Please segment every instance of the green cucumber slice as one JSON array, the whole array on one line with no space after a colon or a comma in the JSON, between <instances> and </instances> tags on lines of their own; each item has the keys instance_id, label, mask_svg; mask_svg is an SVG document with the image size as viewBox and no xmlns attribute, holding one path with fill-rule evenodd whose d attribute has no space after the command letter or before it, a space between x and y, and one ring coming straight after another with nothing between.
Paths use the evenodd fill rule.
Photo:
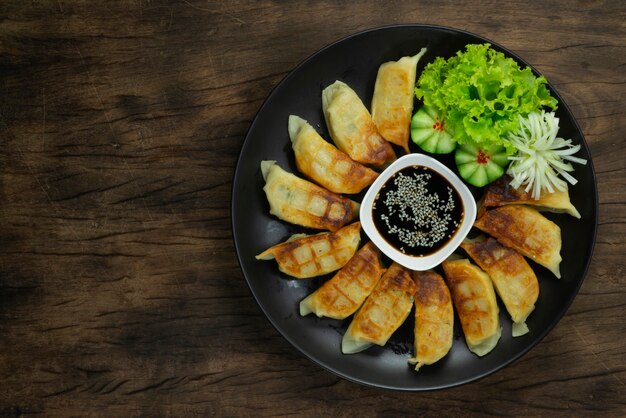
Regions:
<instances>
[{"instance_id":1,"label":"green cucumber slice","mask_svg":"<svg viewBox=\"0 0 626 418\"><path fill-rule=\"evenodd\" d=\"M444 127L444 123L434 109L424 106L413 115L411 122L411 137L412 141L426 152L438 154L446 154L452 152L456 147L456 142Z\"/></svg>"},{"instance_id":2,"label":"green cucumber slice","mask_svg":"<svg viewBox=\"0 0 626 418\"><path fill-rule=\"evenodd\" d=\"M504 174L506 165L508 165L509 161L504 147L494 146L486 149L482 149L474 144L464 144L457 147L455 154L455 160L460 176L468 183L478 187L482 187L494 181L499 178Z\"/></svg>"},{"instance_id":3,"label":"green cucumber slice","mask_svg":"<svg viewBox=\"0 0 626 418\"><path fill-rule=\"evenodd\" d=\"M412 127L411 132L411 137L413 142L419 145L421 144L434 134L428 129L421 129L423 128L413 129Z\"/></svg>"},{"instance_id":4,"label":"green cucumber slice","mask_svg":"<svg viewBox=\"0 0 626 418\"><path fill-rule=\"evenodd\" d=\"M476 185L480 184L481 185L485 185L489 183L489 178L484 166L477 166L477 168L469 178L468 176L468 182L471 184Z\"/></svg>"},{"instance_id":5,"label":"green cucumber slice","mask_svg":"<svg viewBox=\"0 0 626 418\"><path fill-rule=\"evenodd\" d=\"M505 153L499 153L491 156L491 160L495 163L501 167L507 167L510 161L508 158L508 156L505 151Z\"/></svg>"},{"instance_id":6,"label":"green cucumber slice","mask_svg":"<svg viewBox=\"0 0 626 418\"><path fill-rule=\"evenodd\" d=\"M499 178L503 175L505 171L503 167L492 161L490 161L485 167L485 169L489 178L492 179L490 182L495 180Z\"/></svg>"}]
</instances>

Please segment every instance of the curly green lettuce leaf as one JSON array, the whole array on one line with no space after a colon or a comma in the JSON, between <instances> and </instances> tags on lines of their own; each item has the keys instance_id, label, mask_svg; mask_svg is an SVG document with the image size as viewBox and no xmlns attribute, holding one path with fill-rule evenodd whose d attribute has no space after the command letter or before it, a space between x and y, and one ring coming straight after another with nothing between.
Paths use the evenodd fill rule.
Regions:
<instances>
[{"instance_id":1,"label":"curly green lettuce leaf","mask_svg":"<svg viewBox=\"0 0 626 418\"><path fill-rule=\"evenodd\" d=\"M427 65L419 78L415 92L416 96L423 101L424 105L432 107L444 118L447 127L457 142L461 144L471 143L481 147L504 146L509 154L515 153L515 147L508 139L508 134L516 130L520 116L525 117L531 112L542 110L544 106L555 110L558 103L550 94L543 76L536 77L528 67L521 69L515 61L494 50L487 44L467 44L465 51L461 51L447 60L439 57Z\"/></svg>"}]
</instances>

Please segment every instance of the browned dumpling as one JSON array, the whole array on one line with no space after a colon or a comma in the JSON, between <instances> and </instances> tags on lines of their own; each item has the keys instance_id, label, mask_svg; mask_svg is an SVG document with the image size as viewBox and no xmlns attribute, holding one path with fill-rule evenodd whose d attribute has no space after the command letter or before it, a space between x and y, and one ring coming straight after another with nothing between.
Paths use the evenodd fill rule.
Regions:
<instances>
[{"instance_id":1,"label":"browned dumpling","mask_svg":"<svg viewBox=\"0 0 626 418\"><path fill-rule=\"evenodd\" d=\"M534 206L541 211L548 211L560 213L567 213L577 218L581 218L580 214L570 201L568 190L562 191L557 190L550 192L543 190L539 199L533 199L530 193L526 192L523 187L518 188L514 188L510 183L512 179L509 175L505 175L487 186L482 202L482 207L487 208L515 204L522 204Z\"/></svg>"},{"instance_id":2,"label":"browned dumpling","mask_svg":"<svg viewBox=\"0 0 626 418\"><path fill-rule=\"evenodd\" d=\"M273 246L256 256L257 259L266 260L276 259L280 271L297 278L309 278L329 273L338 270L350 260L357 250L360 240L360 223L356 222L333 232L327 232L311 235L298 234L283 243Z\"/></svg>"},{"instance_id":3,"label":"browned dumpling","mask_svg":"<svg viewBox=\"0 0 626 418\"><path fill-rule=\"evenodd\" d=\"M413 108L415 83L416 79L416 67L419 60L427 50L423 48L419 53L413 56L406 56L394 61L383 63L379 68L376 79L371 108L372 118L382 137L386 140L402 147L405 151L409 152L408 142L410 133L410 125Z\"/></svg>"},{"instance_id":4,"label":"browned dumpling","mask_svg":"<svg viewBox=\"0 0 626 418\"><path fill-rule=\"evenodd\" d=\"M495 238L501 243L518 251L523 255L530 258L554 273L556 277L560 278L561 246L561 239L560 228L542 215L535 209L527 206L517 205L508 205L489 210L476 220L475 226Z\"/></svg>"},{"instance_id":5,"label":"browned dumpling","mask_svg":"<svg viewBox=\"0 0 626 418\"><path fill-rule=\"evenodd\" d=\"M343 319L354 313L372 291L385 270L381 260L380 251L369 241L363 246L335 276L326 282L317 290L300 302L300 314L304 316L310 313L314 313L319 317L327 317L335 319Z\"/></svg>"},{"instance_id":6,"label":"browned dumpling","mask_svg":"<svg viewBox=\"0 0 626 418\"><path fill-rule=\"evenodd\" d=\"M512 333L514 337L526 334L529 331L525 321L534 309L539 293L539 285L536 275L524 257L514 250L500 244L493 237L485 240L475 241L466 241L461 244L462 247L479 266L489 275L513 322Z\"/></svg>"},{"instance_id":7,"label":"browned dumpling","mask_svg":"<svg viewBox=\"0 0 626 418\"><path fill-rule=\"evenodd\" d=\"M378 173L354 161L346 154L322 138L308 122L298 116L290 115L288 125L288 129L297 166L299 171L320 185L333 192L340 193L354 194L358 193L365 187L370 185L378 175Z\"/></svg>"},{"instance_id":8,"label":"browned dumpling","mask_svg":"<svg viewBox=\"0 0 626 418\"><path fill-rule=\"evenodd\" d=\"M347 85L339 80L325 88L322 93L322 102L325 119L332 139L337 147L348 155L354 160L360 163L369 165L380 166L396 159L395 153L389 142L385 141L378 131L369 112L356 93Z\"/></svg>"},{"instance_id":9,"label":"browned dumpling","mask_svg":"<svg viewBox=\"0 0 626 418\"><path fill-rule=\"evenodd\" d=\"M496 345L501 335L501 329L499 319L499 310L492 283L488 275L477 266L472 264L466 258L452 261L446 261L442 263L445 274L445 279L450 291L465 337L469 349L479 356L483 356L491 351Z\"/></svg>"},{"instance_id":10,"label":"browned dumpling","mask_svg":"<svg viewBox=\"0 0 626 418\"><path fill-rule=\"evenodd\" d=\"M338 194L329 191L306 180L300 178L284 170L274 161L262 161L261 168L265 182L264 190L270 206L270 213L287 222L315 229L337 230L352 220L358 214L359 204Z\"/></svg>"},{"instance_id":11,"label":"browned dumpling","mask_svg":"<svg viewBox=\"0 0 626 418\"><path fill-rule=\"evenodd\" d=\"M432 271L415 272L411 273L417 288L415 295L415 320L414 335L415 357L408 360L411 364L415 364L415 370L419 370L420 366L433 364L445 356L449 351L453 342L453 327L454 323L452 301L449 289L440 275Z\"/></svg>"},{"instance_id":12,"label":"browned dumpling","mask_svg":"<svg viewBox=\"0 0 626 418\"><path fill-rule=\"evenodd\" d=\"M347 354L357 353L364 350L374 344L384 346L390 337L405 320L410 312L416 287L408 270L394 262L380 280L361 308L357 311L342 340L342 353Z\"/></svg>"}]
</instances>

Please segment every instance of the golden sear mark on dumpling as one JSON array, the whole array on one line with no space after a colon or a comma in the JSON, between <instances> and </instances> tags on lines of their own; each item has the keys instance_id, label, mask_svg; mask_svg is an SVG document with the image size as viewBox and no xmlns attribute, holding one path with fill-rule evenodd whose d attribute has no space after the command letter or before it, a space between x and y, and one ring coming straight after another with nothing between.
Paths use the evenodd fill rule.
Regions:
<instances>
[{"instance_id":1,"label":"golden sear mark on dumpling","mask_svg":"<svg viewBox=\"0 0 626 418\"><path fill-rule=\"evenodd\" d=\"M528 328L525 323L526 319L534 309L539 293L539 285L535 274L523 256L513 249L503 246L494 239L490 238L486 240L472 242L466 241L460 245L470 256L492 279L496 291L502 300L513 322L513 336L519 336L528 332Z\"/></svg>"},{"instance_id":2,"label":"golden sear mark on dumpling","mask_svg":"<svg viewBox=\"0 0 626 418\"><path fill-rule=\"evenodd\" d=\"M257 259L267 260L276 259L280 271L297 278L309 278L329 273L337 270L344 266L356 252L360 241L360 222L356 222L333 232L326 232L313 235L299 235L294 239L290 239L283 243L273 246L256 256Z\"/></svg>"},{"instance_id":3,"label":"golden sear mark on dumpling","mask_svg":"<svg viewBox=\"0 0 626 418\"><path fill-rule=\"evenodd\" d=\"M327 317L335 319L343 319L354 313L360 306L373 289L385 270L381 260L380 251L369 241L363 246L335 276L326 282L317 290L300 302L300 314L304 316L313 312L319 317Z\"/></svg>"},{"instance_id":4,"label":"golden sear mark on dumpling","mask_svg":"<svg viewBox=\"0 0 626 418\"><path fill-rule=\"evenodd\" d=\"M396 159L396 155L391 145L380 134L373 121L369 112L355 92L347 85L339 80L325 88L322 93L323 110L327 126L331 137L337 147L350 156L350 158L360 163L369 165L380 166Z\"/></svg>"},{"instance_id":5,"label":"golden sear mark on dumpling","mask_svg":"<svg viewBox=\"0 0 626 418\"><path fill-rule=\"evenodd\" d=\"M413 107L417 64L422 55L427 51L424 47L417 55L403 57L396 61L383 63L379 68L376 79L372 101L371 112L373 120L383 138L390 142L403 147L405 151L409 153L408 142L410 131L410 124Z\"/></svg>"},{"instance_id":6,"label":"golden sear mark on dumpling","mask_svg":"<svg viewBox=\"0 0 626 418\"><path fill-rule=\"evenodd\" d=\"M435 363L448 353L453 343L453 308L449 289L440 275L433 271L415 272L411 273L417 288L415 295L415 317L414 336L415 357L408 360L411 364L415 364L415 370L419 370L422 365L429 365Z\"/></svg>"},{"instance_id":7,"label":"golden sear mark on dumpling","mask_svg":"<svg viewBox=\"0 0 626 418\"><path fill-rule=\"evenodd\" d=\"M460 320L468 348L479 356L485 355L495 347L501 335L501 329L499 321L499 311L492 283L488 275L477 266L473 265L466 259L446 261L442 263L445 274L445 280L449 287L456 310Z\"/></svg>"},{"instance_id":8,"label":"golden sear mark on dumpling","mask_svg":"<svg viewBox=\"0 0 626 418\"><path fill-rule=\"evenodd\" d=\"M374 344L384 346L391 336L404 321L410 312L416 287L408 270L394 262L385 273L369 296L355 315L342 340L342 353L347 354L359 352Z\"/></svg>"},{"instance_id":9,"label":"golden sear mark on dumpling","mask_svg":"<svg viewBox=\"0 0 626 418\"><path fill-rule=\"evenodd\" d=\"M308 122L298 116L290 115L288 125L289 133L295 155L296 163L299 171L320 185L335 193L357 194L365 187L371 184L379 174L374 171L354 161L346 154L322 138Z\"/></svg>"},{"instance_id":10,"label":"golden sear mark on dumpling","mask_svg":"<svg viewBox=\"0 0 626 418\"><path fill-rule=\"evenodd\" d=\"M486 189L482 202L482 208L494 207L515 204L524 204L533 206L542 211L544 210L561 213L559 212L567 213L577 218L581 218L580 214L571 202L568 190L562 191L557 190L550 192L543 190L539 199L533 199L530 193L526 192L523 187L518 188L514 188L510 183L512 179L507 175L504 176L490 184Z\"/></svg>"},{"instance_id":11,"label":"golden sear mark on dumpling","mask_svg":"<svg viewBox=\"0 0 626 418\"><path fill-rule=\"evenodd\" d=\"M262 161L261 168L266 183L263 189L270 205L270 213L287 222L315 229L337 230L352 220L358 214L359 204L338 194L329 191L306 180L300 178L284 170L274 161Z\"/></svg>"},{"instance_id":12,"label":"golden sear mark on dumpling","mask_svg":"<svg viewBox=\"0 0 626 418\"><path fill-rule=\"evenodd\" d=\"M518 251L551 271L560 279L559 267L561 260L561 239L560 228L542 215L535 209L527 206L517 205L508 205L489 210L476 220L475 226L495 238L501 243Z\"/></svg>"}]
</instances>

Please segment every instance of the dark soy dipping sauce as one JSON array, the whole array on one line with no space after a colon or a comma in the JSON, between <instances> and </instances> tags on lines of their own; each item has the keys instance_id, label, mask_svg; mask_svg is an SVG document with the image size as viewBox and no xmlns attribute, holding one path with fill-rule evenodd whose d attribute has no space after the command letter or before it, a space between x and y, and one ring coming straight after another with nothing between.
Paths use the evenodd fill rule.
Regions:
<instances>
[{"instance_id":1,"label":"dark soy dipping sauce","mask_svg":"<svg viewBox=\"0 0 626 418\"><path fill-rule=\"evenodd\" d=\"M441 174L427 167L414 165L402 169L389 178L378 193L373 203L373 220L378 231L388 243L406 255L420 257L429 255L437 251L448 243L458 230L464 215L464 208L458 192Z\"/></svg>"}]
</instances>

